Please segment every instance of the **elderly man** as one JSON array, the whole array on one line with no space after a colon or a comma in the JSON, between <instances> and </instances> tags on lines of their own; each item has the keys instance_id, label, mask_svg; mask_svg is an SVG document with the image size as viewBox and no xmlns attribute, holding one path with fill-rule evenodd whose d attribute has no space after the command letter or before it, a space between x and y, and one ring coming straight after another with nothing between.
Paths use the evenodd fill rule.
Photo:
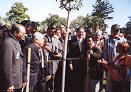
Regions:
<instances>
[{"instance_id":1,"label":"elderly man","mask_svg":"<svg viewBox=\"0 0 131 92\"><path fill-rule=\"evenodd\" d=\"M26 68L27 64L27 60L28 56L27 58L28 54L27 56L28 52L27 54L28 48L29 46L31 49L31 61L30 66L31 64L30 71L30 81L29 86L30 84L29 88L29 92L34 92L37 81L38 73L41 65L42 69L44 66L43 54L41 46L42 47L43 47L44 41L44 37L41 33L37 32L36 31L33 35L33 40L30 44L29 42L28 44L24 49L23 51L24 57L23 61L24 59L24 67L23 78L25 83L26 81L26 70L27 66Z\"/></svg>"},{"instance_id":2,"label":"elderly man","mask_svg":"<svg viewBox=\"0 0 131 92\"><path fill-rule=\"evenodd\" d=\"M24 40L25 36L25 31L26 33L24 26L23 26L19 24L16 24L12 26L11 33L9 37L4 40L1 46L0 53L0 92L8 92L6 91L12 92L14 90L16 92L20 92L20 88L22 87L22 70L23 62L22 58L23 54L22 55L21 48L19 42L20 41Z\"/></svg>"}]
</instances>

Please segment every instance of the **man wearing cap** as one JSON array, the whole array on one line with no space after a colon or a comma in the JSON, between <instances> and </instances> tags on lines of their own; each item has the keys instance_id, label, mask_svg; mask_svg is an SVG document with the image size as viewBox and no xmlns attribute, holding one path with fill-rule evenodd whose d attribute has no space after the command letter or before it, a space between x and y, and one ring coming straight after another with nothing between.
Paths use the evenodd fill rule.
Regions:
<instances>
[{"instance_id":1,"label":"man wearing cap","mask_svg":"<svg viewBox=\"0 0 131 92\"><path fill-rule=\"evenodd\" d=\"M104 43L103 53L103 57L106 61L110 62L108 61L114 61L114 59L118 54L116 51L116 46L118 42L122 42L119 36L120 30L120 25L116 24L114 24L113 26L112 24L111 30L111 34L108 39L106 39ZM111 72L112 71L108 70L106 71L107 75L106 89L107 87L106 92L112 92L112 90L111 83L112 85L111 80Z\"/></svg>"}]
</instances>

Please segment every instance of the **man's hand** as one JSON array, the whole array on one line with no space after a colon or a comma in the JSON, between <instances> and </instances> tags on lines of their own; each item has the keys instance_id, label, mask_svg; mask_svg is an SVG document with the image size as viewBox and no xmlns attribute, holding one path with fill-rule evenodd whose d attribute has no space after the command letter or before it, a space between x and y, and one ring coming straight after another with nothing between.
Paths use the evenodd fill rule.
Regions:
<instances>
[{"instance_id":1,"label":"man's hand","mask_svg":"<svg viewBox=\"0 0 131 92\"><path fill-rule=\"evenodd\" d=\"M26 82L22 83L22 86L25 87L26 86Z\"/></svg>"},{"instance_id":2,"label":"man's hand","mask_svg":"<svg viewBox=\"0 0 131 92\"><path fill-rule=\"evenodd\" d=\"M93 50L89 50L88 49L87 54L91 54L92 55L93 54Z\"/></svg>"},{"instance_id":3,"label":"man's hand","mask_svg":"<svg viewBox=\"0 0 131 92\"><path fill-rule=\"evenodd\" d=\"M71 64L69 64L69 67L72 71L73 69L73 65Z\"/></svg>"},{"instance_id":4,"label":"man's hand","mask_svg":"<svg viewBox=\"0 0 131 92\"><path fill-rule=\"evenodd\" d=\"M45 49L50 52L51 52L51 51L50 47L46 45L44 48Z\"/></svg>"},{"instance_id":5,"label":"man's hand","mask_svg":"<svg viewBox=\"0 0 131 92\"><path fill-rule=\"evenodd\" d=\"M50 75L46 77L46 82L50 80L52 76L53 75Z\"/></svg>"},{"instance_id":6,"label":"man's hand","mask_svg":"<svg viewBox=\"0 0 131 92\"><path fill-rule=\"evenodd\" d=\"M14 89L14 85L12 85L12 86L8 88L7 92L12 92Z\"/></svg>"},{"instance_id":7,"label":"man's hand","mask_svg":"<svg viewBox=\"0 0 131 92\"><path fill-rule=\"evenodd\" d=\"M108 64L108 62L102 58L102 59L96 61L99 63Z\"/></svg>"},{"instance_id":8,"label":"man's hand","mask_svg":"<svg viewBox=\"0 0 131 92\"><path fill-rule=\"evenodd\" d=\"M53 56L57 58L61 58L62 56L63 55L59 53L57 54L53 54Z\"/></svg>"}]
</instances>

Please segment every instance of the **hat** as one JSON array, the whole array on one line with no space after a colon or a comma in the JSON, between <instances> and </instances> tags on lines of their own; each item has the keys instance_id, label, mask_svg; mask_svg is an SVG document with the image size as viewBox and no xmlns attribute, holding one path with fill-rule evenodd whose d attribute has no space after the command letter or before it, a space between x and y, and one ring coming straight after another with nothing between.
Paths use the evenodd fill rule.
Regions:
<instances>
[{"instance_id":1,"label":"hat","mask_svg":"<svg viewBox=\"0 0 131 92\"><path fill-rule=\"evenodd\" d=\"M114 31L119 31L120 29L120 25L116 24L114 24L113 26L112 24L111 30Z\"/></svg>"}]
</instances>

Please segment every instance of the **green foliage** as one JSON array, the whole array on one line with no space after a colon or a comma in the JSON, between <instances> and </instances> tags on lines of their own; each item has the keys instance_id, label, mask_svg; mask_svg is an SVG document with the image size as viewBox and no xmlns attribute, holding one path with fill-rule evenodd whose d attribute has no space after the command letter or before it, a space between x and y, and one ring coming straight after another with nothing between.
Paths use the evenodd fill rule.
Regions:
<instances>
[{"instance_id":1,"label":"green foliage","mask_svg":"<svg viewBox=\"0 0 131 92\"><path fill-rule=\"evenodd\" d=\"M99 25L99 21L102 20L98 17L93 17L88 14L87 13L86 17L80 16L76 17L78 18L74 20L72 22L71 20L70 28L74 28L75 29L81 26L85 28L86 29L90 28L91 29L92 29L96 26L94 25Z\"/></svg>"},{"instance_id":2,"label":"green foliage","mask_svg":"<svg viewBox=\"0 0 131 92\"><path fill-rule=\"evenodd\" d=\"M63 18L56 14L49 14L49 18L48 16L45 21L44 19L40 24L40 31L44 31L42 30L46 29L46 27L52 24L56 24L57 27L61 27L59 26L62 25L66 26L67 22L66 24L66 18Z\"/></svg>"},{"instance_id":3,"label":"green foliage","mask_svg":"<svg viewBox=\"0 0 131 92\"><path fill-rule=\"evenodd\" d=\"M15 2L11 8L11 10L8 10L10 11L6 13L7 16L5 20L8 22L10 22L12 24L16 23L20 23L22 21L26 19L30 19L29 15L24 12L28 11L28 8L25 8L23 4L18 2L16 2L16 4Z\"/></svg>"},{"instance_id":4,"label":"green foliage","mask_svg":"<svg viewBox=\"0 0 131 92\"><path fill-rule=\"evenodd\" d=\"M84 16L84 20L82 21L84 21L83 25L85 29L90 28L92 28L92 20L90 15L88 13L85 18Z\"/></svg>"},{"instance_id":5,"label":"green foliage","mask_svg":"<svg viewBox=\"0 0 131 92\"><path fill-rule=\"evenodd\" d=\"M49 17L46 18L46 22L48 26L53 23L57 25L59 27L61 25L66 25L66 18L63 18L56 14L49 14Z\"/></svg>"},{"instance_id":6,"label":"green foliage","mask_svg":"<svg viewBox=\"0 0 131 92\"><path fill-rule=\"evenodd\" d=\"M70 26L70 28L72 28L76 29L81 26L83 26L83 22L84 18L83 16L78 16L75 20L71 21Z\"/></svg>"},{"instance_id":7,"label":"green foliage","mask_svg":"<svg viewBox=\"0 0 131 92\"><path fill-rule=\"evenodd\" d=\"M92 20L90 16L89 15L88 13L86 16L87 17L79 16L75 19L76 20L71 21L70 28L72 28L76 29L81 26L82 27L86 28L84 29L91 28L92 28Z\"/></svg>"},{"instance_id":8,"label":"green foliage","mask_svg":"<svg viewBox=\"0 0 131 92\"><path fill-rule=\"evenodd\" d=\"M94 6L93 4L93 9L94 7L92 14L92 16L97 17L98 17L102 20L99 21L99 26L102 30L104 28L106 24L103 22L107 19L113 19L113 17L109 17L109 14L115 11L112 9L114 9L111 4L110 4L108 0L102 0L104 1L100 0L97 0L95 4Z\"/></svg>"},{"instance_id":9,"label":"green foliage","mask_svg":"<svg viewBox=\"0 0 131 92\"><path fill-rule=\"evenodd\" d=\"M81 8L83 6L82 3L83 0L60 0L60 8L63 9L64 8L68 11L75 10L79 10L79 8ZM69 7L68 3L69 5L71 2L71 4L73 6Z\"/></svg>"}]
</instances>

